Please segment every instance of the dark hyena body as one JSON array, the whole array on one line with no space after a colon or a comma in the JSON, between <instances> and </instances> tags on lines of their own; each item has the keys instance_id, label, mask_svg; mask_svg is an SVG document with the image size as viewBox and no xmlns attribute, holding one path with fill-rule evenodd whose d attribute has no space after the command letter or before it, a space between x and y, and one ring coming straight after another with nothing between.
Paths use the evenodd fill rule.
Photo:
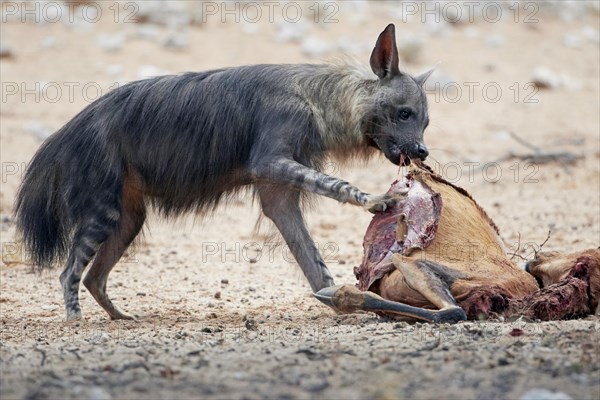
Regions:
<instances>
[{"instance_id":1,"label":"dark hyena body","mask_svg":"<svg viewBox=\"0 0 600 400\"><path fill-rule=\"evenodd\" d=\"M339 179L318 172L327 156L344 160L369 155L372 149L379 149L395 164L411 157L426 158L427 151L422 142L423 132L428 122L427 105L422 85L427 76L413 77L399 72L393 24L380 35L371 58L372 75L350 65L254 65L136 81L109 93L86 108L46 141L34 157L25 176L16 201L18 227L37 266L47 267L66 257L66 266L61 275L68 320L80 318L78 290L83 271L93 258L93 263L83 283L112 318L129 318L113 305L106 293L107 275L143 227L148 206L154 206L163 216L174 216L190 211L202 213L214 209L221 200L246 187L252 186L266 216L272 220L291 249L314 291L333 284L333 280L308 233L301 212L300 201L303 194L315 193L370 209L381 209L394 200L385 196L372 196Z\"/></svg>"}]
</instances>

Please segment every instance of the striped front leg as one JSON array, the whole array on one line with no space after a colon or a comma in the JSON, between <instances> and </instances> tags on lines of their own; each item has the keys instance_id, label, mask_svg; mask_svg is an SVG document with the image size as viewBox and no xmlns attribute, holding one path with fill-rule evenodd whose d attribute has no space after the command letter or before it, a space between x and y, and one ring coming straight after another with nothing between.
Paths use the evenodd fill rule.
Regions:
<instances>
[{"instance_id":1,"label":"striped front leg","mask_svg":"<svg viewBox=\"0 0 600 400\"><path fill-rule=\"evenodd\" d=\"M322 195L336 200L342 203L349 203L355 205L361 206L372 212L384 211L389 206L395 204L398 200L396 197L388 195L373 196L360 190L349 183L338 178L324 174L292 160L281 158L270 162L262 164L257 167L252 169L254 179L259 182L264 183L264 182L288 185L306 191Z\"/></svg>"}]
</instances>

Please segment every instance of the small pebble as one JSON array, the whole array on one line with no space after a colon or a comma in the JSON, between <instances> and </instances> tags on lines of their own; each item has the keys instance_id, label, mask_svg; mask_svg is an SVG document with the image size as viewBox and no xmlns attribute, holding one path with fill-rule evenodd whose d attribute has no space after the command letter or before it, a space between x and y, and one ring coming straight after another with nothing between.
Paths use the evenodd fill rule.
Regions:
<instances>
[{"instance_id":1,"label":"small pebble","mask_svg":"<svg viewBox=\"0 0 600 400\"><path fill-rule=\"evenodd\" d=\"M581 40L579 36L574 34L564 34L562 40L563 44L567 47L572 48L579 48L581 44Z\"/></svg>"},{"instance_id":2,"label":"small pebble","mask_svg":"<svg viewBox=\"0 0 600 400\"><path fill-rule=\"evenodd\" d=\"M556 73L545 67L538 67L533 70L532 76L532 81L538 88L549 89L555 89L563 86L563 80L560 75Z\"/></svg>"},{"instance_id":3,"label":"small pebble","mask_svg":"<svg viewBox=\"0 0 600 400\"><path fill-rule=\"evenodd\" d=\"M478 38L480 34L479 29L475 28L476 27L468 26L470 27L466 27L463 31L465 37L473 39Z\"/></svg>"},{"instance_id":4,"label":"small pebble","mask_svg":"<svg viewBox=\"0 0 600 400\"><path fill-rule=\"evenodd\" d=\"M491 35L487 37L485 41L488 46L495 48L499 48L505 45L505 40L504 36L496 34L497 35Z\"/></svg>"},{"instance_id":5,"label":"small pebble","mask_svg":"<svg viewBox=\"0 0 600 400\"><path fill-rule=\"evenodd\" d=\"M106 74L112 77L118 76L119 75L123 73L124 69L122 65L118 64L111 64L106 67Z\"/></svg>"},{"instance_id":6,"label":"small pebble","mask_svg":"<svg viewBox=\"0 0 600 400\"><path fill-rule=\"evenodd\" d=\"M423 48L423 41L417 37L408 35L401 38L398 43L398 50L401 60L408 63L416 63L419 58Z\"/></svg>"},{"instance_id":7,"label":"small pebble","mask_svg":"<svg viewBox=\"0 0 600 400\"><path fill-rule=\"evenodd\" d=\"M582 36L586 38L588 40L595 44L599 44L600 42L600 30L596 29L591 26L587 25L582 28L581 31Z\"/></svg>"},{"instance_id":8,"label":"small pebble","mask_svg":"<svg viewBox=\"0 0 600 400\"><path fill-rule=\"evenodd\" d=\"M188 46L189 42L186 36L185 36L181 34L174 34L170 35L164 40L163 45L165 48L179 50L184 49Z\"/></svg>"},{"instance_id":9,"label":"small pebble","mask_svg":"<svg viewBox=\"0 0 600 400\"><path fill-rule=\"evenodd\" d=\"M255 330L256 328L256 323L254 319L248 318L247 320L246 318L245 325L246 329L251 330Z\"/></svg>"},{"instance_id":10,"label":"small pebble","mask_svg":"<svg viewBox=\"0 0 600 400\"><path fill-rule=\"evenodd\" d=\"M140 25L136 31L137 38L138 37L147 40L154 40L158 37L159 31L156 27L157 26L149 25Z\"/></svg>"},{"instance_id":11,"label":"small pebble","mask_svg":"<svg viewBox=\"0 0 600 400\"><path fill-rule=\"evenodd\" d=\"M41 140L47 139L52 133L50 129L42 124L36 121L32 121L25 123L23 128L25 132L31 134Z\"/></svg>"},{"instance_id":12,"label":"small pebble","mask_svg":"<svg viewBox=\"0 0 600 400\"><path fill-rule=\"evenodd\" d=\"M108 333L104 332L100 332L90 337L89 341L93 343L106 343L110 341L111 337Z\"/></svg>"},{"instance_id":13,"label":"small pebble","mask_svg":"<svg viewBox=\"0 0 600 400\"><path fill-rule=\"evenodd\" d=\"M521 396L519 400L572 400L572 397L565 393L561 392L555 392L547 389L541 388L536 388L528 391Z\"/></svg>"},{"instance_id":14,"label":"small pebble","mask_svg":"<svg viewBox=\"0 0 600 400\"><path fill-rule=\"evenodd\" d=\"M79 398L86 398L98 400L112 400L112 397L108 391L100 386L88 385L84 386L80 385L71 389L73 393Z\"/></svg>"},{"instance_id":15,"label":"small pebble","mask_svg":"<svg viewBox=\"0 0 600 400\"><path fill-rule=\"evenodd\" d=\"M40 41L40 47L43 49L52 49L56 47L58 42L57 43L57 39L53 36L46 36L45 38Z\"/></svg>"},{"instance_id":16,"label":"small pebble","mask_svg":"<svg viewBox=\"0 0 600 400\"><path fill-rule=\"evenodd\" d=\"M165 72L159 68L155 66L151 65L144 65L138 69L138 79L144 79L151 78L156 76L165 75Z\"/></svg>"},{"instance_id":17,"label":"small pebble","mask_svg":"<svg viewBox=\"0 0 600 400\"><path fill-rule=\"evenodd\" d=\"M113 52L117 51L121 49L125 41L125 36L121 34L116 34L112 35L106 34L102 34L97 36L97 42L105 51L109 52Z\"/></svg>"},{"instance_id":18,"label":"small pebble","mask_svg":"<svg viewBox=\"0 0 600 400\"><path fill-rule=\"evenodd\" d=\"M444 89L447 85L456 83L456 79L446 72L440 68L436 68L427 80L425 86L426 91L431 91L435 90L439 91Z\"/></svg>"},{"instance_id":19,"label":"small pebble","mask_svg":"<svg viewBox=\"0 0 600 400\"><path fill-rule=\"evenodd\" d=\"M325 41L314 36L307 36L302 42L301 46L303 54L313 57L320 57L332 51L333 46L329 43Z\"/></svg>"}]
</instances>

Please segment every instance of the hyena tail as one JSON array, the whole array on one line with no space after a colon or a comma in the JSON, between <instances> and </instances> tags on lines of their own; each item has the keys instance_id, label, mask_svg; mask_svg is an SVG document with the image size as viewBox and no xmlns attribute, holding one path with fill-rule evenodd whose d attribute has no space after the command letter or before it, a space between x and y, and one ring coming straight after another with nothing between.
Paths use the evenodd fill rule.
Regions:
<instances>
[{"instance_id":1,"label":"hyena tail","mask_svg":"<svg viewBox=\"0 0 600 400\"><path fill-rule=\"evenodd\" d=\"M35 264L41 267L51 266L55 260L64 256L66 250L68 225L66 220L60 215L66 206L56 191L58 176L54 170L40 161L41 156L37 155L27 171L16 198L16 207L15 212L17 220L17 229L22 239L26 251L22 254L29 254Z\"/></svg>"},{"instance_id":2,"label":"hyena tail","mask_svg":"<svg viewBox=\"0 0 600 400\"><path fill-rule=\"evenodd\" d=\"M84 110L45 142L34 156L26 171L17 195L15 205L15 213L18 237L24 244L24 254L41 269L49 268L66 259L67 254L74 253L71 243L77 242L94 245L103 242L119 221L121 196L123 183L123 163L109 158L110 152L100 139L102 135L97 134L98 125L89 122L94 117ZM89 252L86 248L79 245L83 252Z\"/></svg>"}]
</instances>

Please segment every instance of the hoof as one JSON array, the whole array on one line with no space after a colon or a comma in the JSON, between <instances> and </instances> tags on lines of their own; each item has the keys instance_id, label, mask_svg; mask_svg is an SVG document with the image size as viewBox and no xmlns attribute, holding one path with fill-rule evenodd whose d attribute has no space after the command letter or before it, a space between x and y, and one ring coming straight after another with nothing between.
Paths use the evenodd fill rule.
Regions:
<instances>
[{"instance_id":1,"label":"hoof","mask_svg":"<svg viewBox=\"0 0 600 400\"><path fill-rule=\"evenodd\" d=\"M451 324L467 320L467 316L463 309L459 307L451 308L435 312L432 322L437 323L449 323Z\"/></svg>"},{"instance_id":2,"label":"hoof","mask_svg":"<svg viewBox=\"0 0 600 400\"><path fill-rule=\"evenodd\" d=\"M337 286L332 286L326 287L313 294L314 297L324 304L336 310L335 297L335 293L344 285L339 285Z\"/></svg>"}]
</instances>

